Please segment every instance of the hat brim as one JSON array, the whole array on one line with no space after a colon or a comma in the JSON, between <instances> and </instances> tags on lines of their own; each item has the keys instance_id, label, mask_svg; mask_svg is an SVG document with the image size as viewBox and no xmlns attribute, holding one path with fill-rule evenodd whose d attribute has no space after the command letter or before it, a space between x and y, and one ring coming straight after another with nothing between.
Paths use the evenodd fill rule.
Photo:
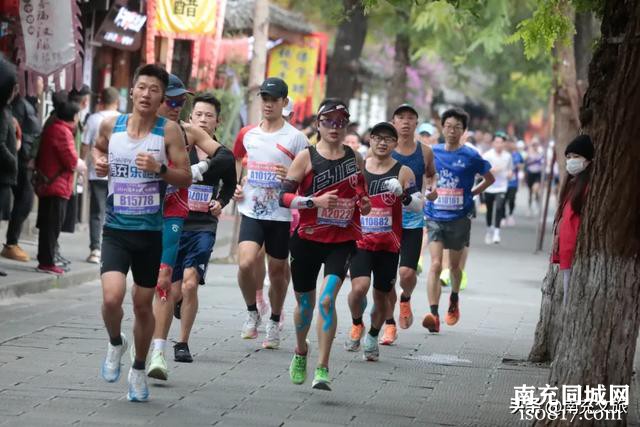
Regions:
<instances>
[{"instance_id":1,"label":"hat brim","mask_svg":"<svg viewBox=\"0 0 640 427\"><path fill-rule=\"evenodd\" d=\"M418 118L419 116L419 115L415 108L411 106L407 105L400 105L395 111L394 109L393 116L394 116L398 114L403 111L410 111L416 115Z\"/></svg>"},{"instance_id":2,"label":"hat brim","mask_svg":"<svg viewBox=\"0 0 640 427\"><path fill-rule=\"evenodd\" d=\"M183 88L177 88L173 89L170 89L165 92L165 96L170 97L175 97L187 94L193 95L193 93Z\"/></svg>"},{"instance_id":3,"label":"hat brim","mask_svg":"<svg viewBox=\"0 0 640 427\"><path fill-rule=\"evenodd\" d=\"M266 95L271 96L277 98L285 98L288 96L287 95L277 92L273 92L266 90L260 90L257 95L258 96Z\"/></svg>"},{"instance_id":4,"label":"hat brim","mask_svg":"<svg viewBox=\"0 0 640 427\"><path fill-rule=\"evenodd\" d=\"M393 125L389 123L383 122L384 123L379 123L374 126L371 130L371 134L377 134L382 131L386 131L390 133L397 138L399 136L398 135L397 131Z\"/></svg>"}]
</instances>

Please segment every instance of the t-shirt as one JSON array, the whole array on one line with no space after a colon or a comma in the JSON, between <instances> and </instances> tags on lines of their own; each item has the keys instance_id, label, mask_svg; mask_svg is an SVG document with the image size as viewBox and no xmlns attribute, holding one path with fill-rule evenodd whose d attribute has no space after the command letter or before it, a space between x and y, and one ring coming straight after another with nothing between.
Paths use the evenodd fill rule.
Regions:
<instances>
[{"instance_id":1,"label":"t-shirt","mask_svg":"<svg viewBox=\"0 0 640 427\"><path fill-rule=\"evenodd\" d=\"M485 153L483 157L491 164L491 169L495 169L493 173L495 181L485 192L493 194L500 193L504 193L507 191L509 178L508 177L509 173L513 170L513 163L511 154L508 151L504 150L499 154L494 148Z\"/></svg>"},{"instance_id":2,"label":"t-shirt","mask_svg":"<svg viewBox=\"0 0 640 427\"><path fill-rule=\"evenodd\" d=\"M97 138L102 121L107 118L117 116L121 113L117 111L111 110L106 110L95 113L89 116L83 131L82 138L82 144L88 145L91 150ZM98 177L96 174L95 167L93 163L92 155L90 154L87 164L88 168L89 178L90 181L95 180L107 180L109 177Z\"/></svg>"},{"instance_id":3,"label":"t-shirt","mask_svg":"<svg viewBox=\"0 0 640 427\"><path fill-rule=\"evenodd\" d=\"M278 164L288 168L297 154L309 145L306 136L286 121L281 129L270 133L263 131L261 127L257 126L247 130L242 139L242 149L234 150L237 159L246 153L247 159L247 181L243 188L244 198L238 205L238 209L241 214L254 219L281 221L287 222L291 221L291 214L289 209L284 208L279 206L279 197L281 182L276 175L275 168Z\"/></svg>"},{"instance_id":4,"label":"t-shirt","mask_svg":"<svg viewBox=\"0 0 640 427\"><path fill-rule=\"evenodd\" d=\"M524 163L524 160L522 156L518 151L511 152L512 155L513 171L512 177L509 181L508 188L517 188L519 179L518 175L519 169L518 171L518 166Z\"/></svg>"},{"instance_id":5,"label":"t-shirt","mask_svg":"<svg viewBox=\"0 0 640 427\"><path fill-rule=\"evenodd\" d=\"M426 201L424 211L428 219L435 221L453 221L467 216L473 207L473 196L471 192L473 187L476 175L485 175L491 168L490 163L483 159L478 152L468 147L464 146L454 151L447 151L444 144L438 144L432 147L436 172L438 176L437 192L439 197L434 201Z\"/></svg>"}]
</instances>

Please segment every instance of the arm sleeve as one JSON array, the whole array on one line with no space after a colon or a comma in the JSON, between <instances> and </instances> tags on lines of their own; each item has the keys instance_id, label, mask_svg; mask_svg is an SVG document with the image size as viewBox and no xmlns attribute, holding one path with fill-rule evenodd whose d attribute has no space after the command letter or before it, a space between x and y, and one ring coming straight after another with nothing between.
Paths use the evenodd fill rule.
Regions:
<instances>
[{"instance_id":1,"label":"arm sleeve","mask_svg":"<svg viewBox=\"0 0 640 427\"><path fill-rule=\"evenodd\" d=\"M223 207L227 205L231 199L235 190L237 180L234 159L232 152L228 148L221 146L210 161L210 170L222 170L221 176L222 184L218 197L218 200Z\"/></svg>"}]
</instances>

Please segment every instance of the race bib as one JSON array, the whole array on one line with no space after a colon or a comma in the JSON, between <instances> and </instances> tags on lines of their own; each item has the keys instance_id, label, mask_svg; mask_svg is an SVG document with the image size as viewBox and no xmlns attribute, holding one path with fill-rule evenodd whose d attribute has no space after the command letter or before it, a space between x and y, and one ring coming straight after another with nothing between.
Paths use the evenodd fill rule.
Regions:
<instances>
[{"instance_id":1,"label":"race bib","mask_svg":"<svg viewBox=\"0 0 640 427\"><path fill-rule=\"evenodd\" d=\"M136 215L153 214L159 211L160 207L160 199L159 182L133 183L128 183L116 182L114 185L113 204L115 213L119 214Z\"/></svg>"},{"instance_id":2,"label":"race bib","mask_svg":"<svg viewBox=\"0 0 640 427\"><path fill-rule=\"evenodd\" d=\"M362 232L366 234L373 233L383 233L392 231L393 219L391 206L386 208L372 208L370 213L366 216L361 216L361 224Z\"/></svg>"},{"instance_id":3,"label":"race bib","mask_svg":"<svg viewBox=\"0 0 640 427\"><path fill-rule=\"evenodd\" d=\"M337 206L334 208L318 208L317 220L318 224L329 225L333 225L344 228L347 227L352 220L355 207L355 203L352 199L340 198L337 201Z\"/></svg>"},{"instance_id":4,"label":"race bib","mask_svg":"<svg viewBox=\"0 0 640 427\"><path fill-rule=\"evenodd\" d=\"M462 210L464 207L464 190L459 188L438 188L437 191L438 196L434 203L435 209L444 210Z\"/></svg>"},{"instance_id":5,"label":"race bib","mask_svg":"<svg viewBox=\"0 0 640 427\"><path fill-rule=\"evenodd\" d=\"M249 161L248 165L247 182L253 186L267 188L276 188L280 187L281 183L276 174L276 164L267 162Z\"/></svg>"},{"instance_id":6,"label":"race bib","mask_svg":"<svg viewBox=\"0 0 640 427\"><path fill-rule=\"evenodd\" d=\"M205 185L190 185L188 192L188 205L190 211L201 212L209 212L209 204L213 196L213 187Z\"/></svg>"}]
</instances>

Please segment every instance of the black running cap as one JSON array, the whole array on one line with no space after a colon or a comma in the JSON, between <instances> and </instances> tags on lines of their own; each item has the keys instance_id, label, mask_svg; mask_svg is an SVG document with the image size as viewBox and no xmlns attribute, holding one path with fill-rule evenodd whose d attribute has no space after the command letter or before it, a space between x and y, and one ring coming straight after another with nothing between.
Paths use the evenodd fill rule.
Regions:
<instances>
[{"instance_id":1,"label":"black running cap","mask_svg":"<svg viewBox=\"0 0 640 427\"><path fill-rule=\"evenodd\" d=\"M373 126L370 133L372 135L379 135L382 131L386 131L396 138L397 140L398 138L398 134L396 129L391 123L387 122L380 122Z\"/></svg>"}]
</instances>

